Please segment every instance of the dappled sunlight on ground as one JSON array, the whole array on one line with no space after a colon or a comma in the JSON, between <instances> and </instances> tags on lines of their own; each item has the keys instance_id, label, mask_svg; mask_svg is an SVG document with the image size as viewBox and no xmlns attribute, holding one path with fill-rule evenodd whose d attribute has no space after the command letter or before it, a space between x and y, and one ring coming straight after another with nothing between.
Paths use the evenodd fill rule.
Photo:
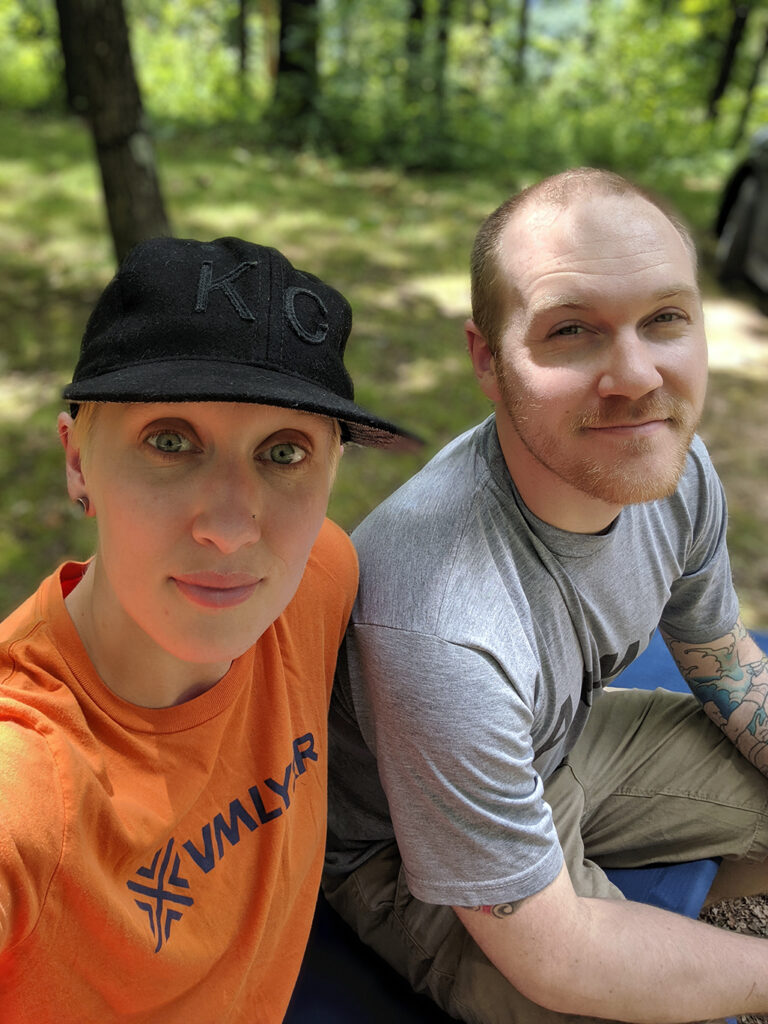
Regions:
<instances>
[{"instance_id":1,"label":"dappled sunlight on ground","mask_svg":"<svg viewBox=\"0 0 768 1024\"><path fill-rule=\"evenodd\" d=\"M51 396L58 395L69 379L67 375L50 373L42 371L35 373L9 372L0 379L0 424L21 423L51 400Z\"/></svg>"},{"instance_id":2,"label":"dappled sunlight on ground","mask_svg":"<svg viewBox=\"0 0 768 1024\"><path fill-rule=\"evenodd\" d=\"M760 311L740 300L731 298L711 298L704 301L705 320L709 344L710 368L714 371L733 371L763 380L768 380L768 316L763 315Z\"/></svg>"},{"instance_id":3,"label":"dappled sunlight on ground","mask_svg":"<svg viewBox=\"0 0 768 1024\"><path fill-rule=\"evenodd\" d=\"M768 317L758 309L757 298L717 296L705 297L704 307L710 350L710 378L706 406L700 429L725 488L729 509L729 543L734 579L742 604L742 616L749 627L765 629L768 625L768 434L768 405L766 387L768 380Z\"/></svg>"}]
</instances>

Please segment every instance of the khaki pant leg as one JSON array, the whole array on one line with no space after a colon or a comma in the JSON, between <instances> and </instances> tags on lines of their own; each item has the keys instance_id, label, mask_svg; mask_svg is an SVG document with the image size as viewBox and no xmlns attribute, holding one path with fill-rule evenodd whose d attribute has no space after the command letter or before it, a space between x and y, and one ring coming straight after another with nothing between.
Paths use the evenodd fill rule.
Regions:
<instances>
[{"instance_id":1,"label":"khaki pant leg","mask_svg":"<svg viewBox=\"0 0 768 1024\"><path fill-rule=\"evenodd\" d=\"M716 856L763 861L768 857L768 780L747 761L706 715L692 695L659 689L652 692L638 690L608 691L596 702L584 732L565 763L582 794L580 830L587 858L605 867L630 868L652 863L678 862ZM559 834L565 811L555 791L559 771L545 784L545 796L553 810ZM577 885L573 884L582 895L589 895Z\"/></svg>"}]
</instances>

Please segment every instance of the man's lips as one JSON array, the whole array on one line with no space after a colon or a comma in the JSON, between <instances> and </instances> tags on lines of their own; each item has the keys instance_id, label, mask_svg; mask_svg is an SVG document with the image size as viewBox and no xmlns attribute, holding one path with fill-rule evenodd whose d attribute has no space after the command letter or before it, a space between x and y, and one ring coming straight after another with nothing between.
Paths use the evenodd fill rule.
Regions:
<instances>
[{"instance_id":1,"label":"man's lips","mask_svg":"<svg viewBox=\"0 0 768 1024\"><path fill-rule=\"evenodd\" d=\"M219 573L207 571L170 577L180 592L192 602L204 607L215 608L227 608L236 606L248 600L262 581L262 578L246 573Z\"/></svg>"},{"instance_id":2,"label":"man's lips","mask_svg":"<svg viewBox=\"0 0 768 1024\"><path fill-rule=\"evenodd\" d=\"M665 426L673 424L671 419L651 419L638 422L632 422L600 423L592 424L586 429L602 433L614 434L618 436L650 436Z\"/></svg>"}]
</instances>

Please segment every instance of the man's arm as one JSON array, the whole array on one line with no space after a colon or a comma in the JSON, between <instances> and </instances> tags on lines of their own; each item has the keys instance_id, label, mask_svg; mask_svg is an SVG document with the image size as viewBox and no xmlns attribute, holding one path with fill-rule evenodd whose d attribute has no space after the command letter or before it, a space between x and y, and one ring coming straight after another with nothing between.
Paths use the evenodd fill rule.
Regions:
<instances>
[{"instance_id":1,"label":"man's arm","mask_svg":"<svg viewBox=\"0 0 768 1024\"><path fill-rule=\"evenodd\" d=\"M743 755L768 776L768 657L757 645L739 619L731 632L725 636L703 644L690 644L664 635L665 641L690 689L700 702L708 716L732 741Z\"/></svg>"},{"instance_id":2,"label":"man's arm","mask_svg":"<svg viewBox=\"0 0 768 1024\"><path fill-rule=\"evenodd\" d=\"M479 908L454 907L456 914L486 955L518 990L538 1005L560 1012L645 1024L670 1024L723 1017L727 1014L764 1013L768 1010L768 941L732 933L657 908L621 900L577 897L565 866L556 879L542 891L519 902Z\"/></svg>"}]
</instances>

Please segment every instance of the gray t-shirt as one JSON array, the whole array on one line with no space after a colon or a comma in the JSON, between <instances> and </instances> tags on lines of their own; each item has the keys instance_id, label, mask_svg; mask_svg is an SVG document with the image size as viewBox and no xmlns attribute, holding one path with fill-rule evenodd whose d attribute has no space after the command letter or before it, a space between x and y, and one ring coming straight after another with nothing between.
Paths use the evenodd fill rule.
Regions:
<instances>
[{"instance_id":1,"label":"gray t-shirt","mask_svg":"<svg viewBox=\"0 0 768 1024\"><path fill-rule=\"evenodd\" d=\"M624 508L605 534L568 534L541 521L525 507L506 468L492 417L446 446L427 466L372 513L352 535L362 564L360 591L341 657L331 708L330 788L328 870L345 874L396 837L411 891L420 900L439 904L478 905L519 899L545 888L558 873L563 859L542 783L574 745L602 688L643 651L659 622L672 637L699 643L726 634L738 617L725 540L727 514L723 491L702 442L695 438L680 485L670 498Z\"/></svg>"}]
</instances>

